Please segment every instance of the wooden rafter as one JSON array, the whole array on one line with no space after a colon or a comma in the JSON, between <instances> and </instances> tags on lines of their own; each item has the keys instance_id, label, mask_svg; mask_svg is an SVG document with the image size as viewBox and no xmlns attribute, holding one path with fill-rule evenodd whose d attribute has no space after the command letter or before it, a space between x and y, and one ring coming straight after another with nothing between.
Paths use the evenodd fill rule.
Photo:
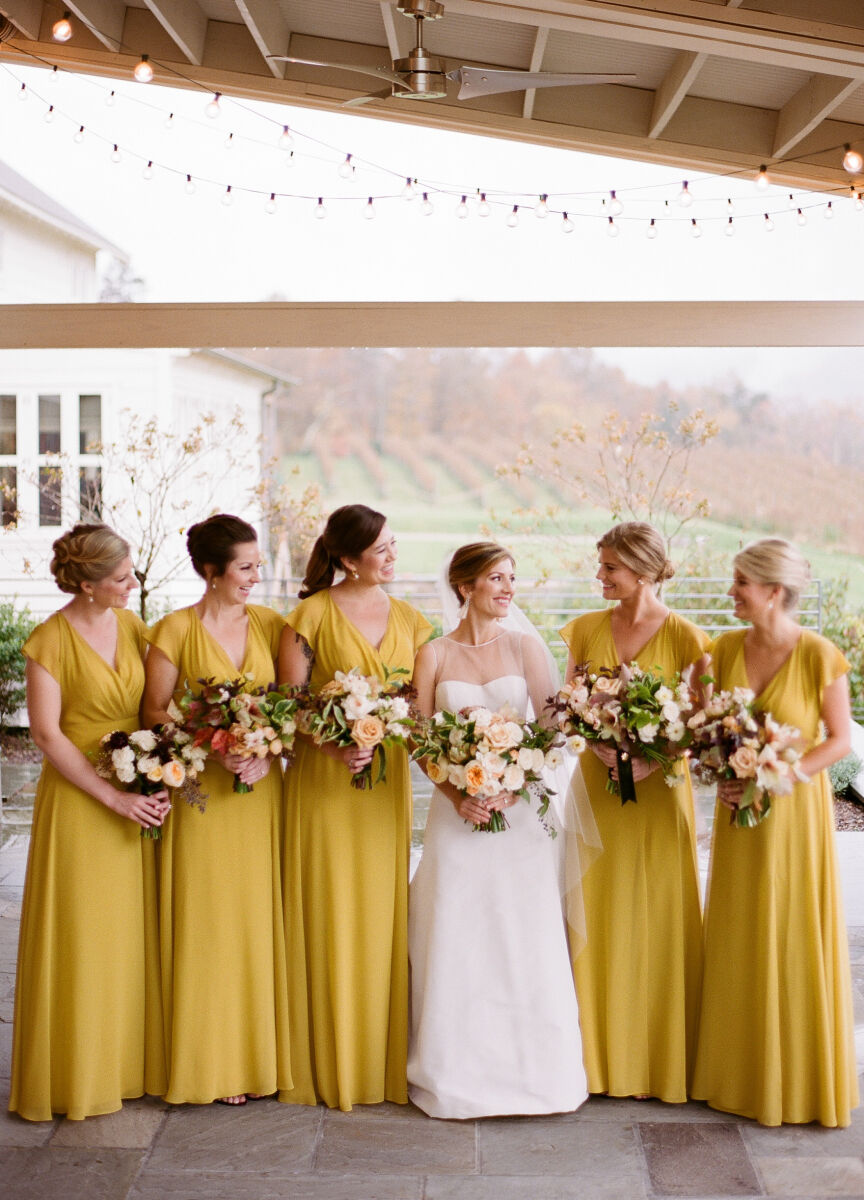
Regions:
<instances>
[{"instance_id":1,"label":"wooden rafter","mask_svg":"<svg viewBox=\"0 0 864 1200\"><path fill-rule=\"evenodd\" d=\"M42 12L43 8L42 0L0 0L0 14L10 20L31 40L37 40L40 32Z\"/></svg>"},{"instance_id":2,"label":"wooden rafter","mask_svg":"<svg viewBox=\"0 0 864 1200\"><path fill-rule=\"evenodd\" d=\"M529 68L533 73L541 70L549 34L548 26L539 26L536 31ZM527 89L524 94L522 117L530 120L533 114L536 95L536 89Z\"/></svg>"},{"instance_id":3,"label":"wooden rafter","mask_svg":"<svg viewBox=\"0 0 864 1200\"><path fill-rule=\"evenodd\" d=\"M89 30L104 47L111 51L119 51L122 45L125 16L125 6L116 4L109 0L68 0L67 7Z\"/></svg>"},{"instance_id":4,"label":"wooden rafter","mask_svg":"<svg viewBox=\"0 0 864 1200\"><path fill-rule=\"evenodd\" d=\"M287 54L292 31L277 6L270 0L235 0L239 12L273 75L280 79L285 77L287 64L271 61L268 56Z\"/></svg>"},{"instance_id":5,"label":"wooden rafter","mask_svg":"<svg viewBox=\"0 0 864 1200\"><path fill-rule=\"evenodd\" d=\"M157 19L188 62L199 65L203 60L208 21L206 16L196 0L144 0L147 7Z\"/></svg>"},{"instance_id":6,"label":"wooden rafter","mask_svg":"<svg viewBox=\"0 0 864 1200\"><path fill-rule=\"evenodd\" d=\"M814 76L787 102L779 113L772 157L780 159L784 157L831 114L853 92L861 86L860 80L823 76Z\"/></svg>"}]
</instances>

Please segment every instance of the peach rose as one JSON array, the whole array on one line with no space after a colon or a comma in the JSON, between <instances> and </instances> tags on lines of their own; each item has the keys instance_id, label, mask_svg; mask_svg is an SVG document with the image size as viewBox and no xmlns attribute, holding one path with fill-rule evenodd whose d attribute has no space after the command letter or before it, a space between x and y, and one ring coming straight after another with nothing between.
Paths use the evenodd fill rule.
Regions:
<instances>
[{"instance_id":1,"label":"peach rose","mask_svg":"<svg viewBox=\"0 0 864 1200\"><path fill-rule=\"evenodd\" d=\"M426 764L426 773L431 782L435 784L446 782L448 775L447 767L435 760L429 759Z\"/></svg>"},{"instance_id":2,"label":"peach rose","mask_svg":"<svg viewBox=\"0 0 864 1200\"><path fill-rule=\"evenodd\" d=\"M621 684L619 678L610 678L606 676L598 676L593 685L593 691L607 696L614 696L618 694Z\"/></svg>"},{"instance_id":3,"label":"peach rose","mask_svg":"<svg viewBox=\"0 0 864 1200\"><path fill-rule=\"evenodd\" d=\"M757 751L748 746L741 746L730 756L729 763L738 779L752 778L755 773L758 761Z\"/></svg>"},{"instance_id":4,"label":"peach rose","mask_svg":"<svg viewBox=\"0 0 864 1200\"><path fill-rule=\"evenodd\" d=\"M384 724L377 716L364 716L353 722L351 729L352 740L359 746L365 748L377 746L383 739L386 732Z\"/></svg>"},{"instance_id":5,"label":"peach rose","mask_svg":"<svg viewBox=\"0 0 864 1200\"><path fill-rule=\"evenodd\" d=\"M162 780L168 787L179 787L184 781L186 772L182 764L173 760L163 765L162 772Z\"/></svg>"},{"instance_id":6,"label":"peach rose","mask_svg":"<svg viewBox=\"0 0 864 1200\"><path fill-rule=\"evenodd\" d=\"M147 780L151 782L158 783L163 781L164 775L162 764L157 764L147 771L146 776Z\"/></svg>"},{"instance_id":7,"label":"peach rose","mask_svg":"<svg viewBox=\"0 0 864 1200\"><path fill-rule=\"evenodd\" d=\"M466 769L465 776L465 789L469 795L473 796L481 792L488 782L486 773L482 765L476 761L469 764Z\"/></svg>"}]
</instances>

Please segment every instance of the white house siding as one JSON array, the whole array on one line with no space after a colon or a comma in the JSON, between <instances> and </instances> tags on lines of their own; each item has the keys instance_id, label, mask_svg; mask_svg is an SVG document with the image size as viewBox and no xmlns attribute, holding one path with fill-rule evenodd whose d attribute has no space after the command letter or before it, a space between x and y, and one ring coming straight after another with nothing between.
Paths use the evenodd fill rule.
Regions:
<instances>
[{"instance_id":1,"label":"white house siding","mask_svg":"<svg viewBox=\"0 0 864 1200\"><path fill-rule=\"evenodd\" d=\"M96 251L94 247L52 228L49 224L15 209L0 196L0 303L92 302L98 298L98 279L95 267Z\"/></svg>"}]
</instances>

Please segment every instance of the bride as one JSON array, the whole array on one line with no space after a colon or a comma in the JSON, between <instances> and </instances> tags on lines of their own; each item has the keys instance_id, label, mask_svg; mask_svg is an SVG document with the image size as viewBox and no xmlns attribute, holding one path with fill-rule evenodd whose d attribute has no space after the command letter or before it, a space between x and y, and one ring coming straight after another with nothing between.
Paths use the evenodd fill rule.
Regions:
<instances>
[{"instance_id":1,"label":"bride","mask_svg":"<svg viewBox=\"0 0 864 1200\"><path fill-rule=\"evenodd\" d=\"M447 783L433 789L423 855L411 886L409 912L409 949L412 972L411 1017L408 1070L410 1100L432 1117L455 1118L563 1112L577 1109L587 1097L577 1006L562 907L559 862L563 837L553 841L537 819L536 809L512 794L468 797ZM511 608L515 577L511 553L495 543L481 542L459 548L449 564L448 582L462 610L454 631L421 647L416 660L414 681L424 714L482 704L494 710L507 704L522 717L540 712L555 686L550 659L539 635L501 627ZM506 808L509 828L500 833L474 832L471 825L488 823L492 808Z\"/></svg>"}]
</instances>

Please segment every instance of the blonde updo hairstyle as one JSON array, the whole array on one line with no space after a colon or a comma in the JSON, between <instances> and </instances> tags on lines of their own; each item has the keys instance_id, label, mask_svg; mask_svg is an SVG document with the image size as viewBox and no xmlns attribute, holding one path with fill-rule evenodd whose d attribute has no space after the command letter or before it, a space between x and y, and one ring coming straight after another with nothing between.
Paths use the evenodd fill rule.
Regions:
<instances>
[{"instance_id":1,"label":"blonde updo hairstyle","mask_svg":"<svg viewBox=\"0 0 864 1200\"><path fill-rule=\"evenodd\" d=\"M50 568L59 589L65 593L81 594L83 582L98 583L108 577L130 554L130 545L107 525L79 523L54 541Z\"/></svg>"},{"instance_id":2,"label":"blonde updo hairstyle","mask_svg":"<svg viewBox=\"0 0 864 1200\"><path fill-rule=\"evenodd\" d=\"M768 586L780 586L783 592L783 608L788 612L797 608L801 592L811 578L810 565L798 549L786 540L779 538L765 538L749 544L734 557L733 565L747 580Z\"/></svg>"},{"instance_id":3,"label":"blonde updo hairstyle","mask_svg":"<svg viewBox=\"0 0 864 1200\"><path fill-rule=\"evenodd\" d=\"M674 576L676 570L667 556L665 540L658 530L647 522L623 522L609 529L596 543L598 549L612 550L624 565L640 577L649 581L659 595L664 582Z\"/></svg>"},{"instance_id":4,"label":"blonde updo hairstyle","mask_svg":"<svg viewBox=\"0 0 864 1200\"><path fill-rule=\"evenodd\" d=\"M455 551L450 562L448 572L448 582L460 605L467 599L460 589L469 587L485 572L504 559L508 559L515 566L515 560L511 551L499 544L489 541L466 544Z\"/></svg>"}]
</instances>

